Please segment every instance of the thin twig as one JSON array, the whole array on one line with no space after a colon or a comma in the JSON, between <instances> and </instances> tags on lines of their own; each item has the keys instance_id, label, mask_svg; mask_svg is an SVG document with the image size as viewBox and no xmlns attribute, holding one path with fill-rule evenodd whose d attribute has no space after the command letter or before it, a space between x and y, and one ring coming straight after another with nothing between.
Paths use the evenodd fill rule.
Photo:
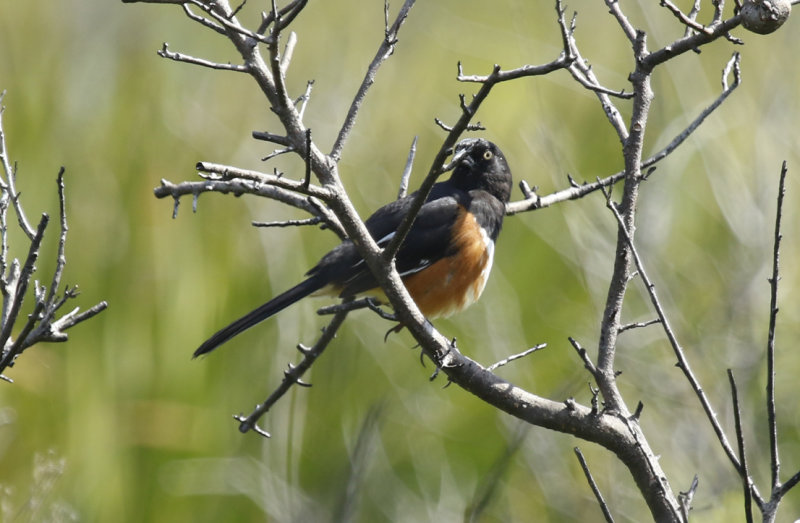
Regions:
<instances>
[{"instance_id":1,"label":"thin twig","mask_svg":"<svg viewBox=\"0 0 800 523\"><path fill-rule=\"evenodd\" d=\"M21 349L18 347L14 350L4 350L7 342L10 338L12 329L19 312L27 290L28 285L34 271L44 233L49 222L49 216L43 213L29 248L28 255L19 275L14 296L5 321L0 332L0 351L2 351L2 358L0 358L0 373L11 364Z\"/></svg>"},{"instance_id":2,"label":"thin twig","mask_svg":"<svg viewBox=\"0 0 800 523\"><path fill-rule=\"evenodd\" d=\"M273 221L267 222L255 221L250 223L255 227L269 228L276 227L281 228L299 226L318 225L322 220L318 217L315 216L310 218L304 219L293 220Z\"/></svg>"},{"instance_id":3,"label":"thin twig","mask_svg":"<svg viewBox=\"0 0 800 523\"><path fill-rule=\"evenodd\" d=\"M689 515L693 498L699 485L699 478L695 474L688 490L679 492L678 499L684 523L689 521Z\"/></svg>"},{"instance_id":4,"label":"thin twig","mask_svg":"<svg viewBox=\"0 0 800 523\"><path fill-rule=\"evenodd\" d=\"M747 463L746 456L744 437L741 421L741 411L738 396L738 392L737 387L732 370L728 368L727 372L731 389L736 436L739 453L739 458L741 465L739 472L742 481L744 501L744 509L747 523L753 523L752 511L751 479Z\"/></svg>"},{"instance_id":5,"label":"thin twig","mask_svg":"<svg viewBox=\"0 0 800 523\"><path fill-rule=\"evenodd\" d=\"M28 221L21 204L19 194L16 189L15 181L16 175L16 169L12 166L8 152L2 120L4 111L2 104L5 94L5 90L0 93L0 160L6 177L4 181L0 176L0 189L7 192L7 196L13 205L17 216L18 222L22 230L31 241L34 239L35 231Z\"/></svg>"},{"instance_id":6,"label":"thin twig","mask_svg":"<svg viewBox=\"0 0 800 523\"><path fill-rule=\"evenodd\" d=\"M224 36L226 33L225 28L204 17L198 15L193 12L190 8L189 4L184 2L186 0L179 0L179 3L181 3L184 11L187 16L192 20Z\"/></svg>"},{"instance_id":7,"label":"thin twig","mask_svg":"<svg viewBox=\"0 0 800 523\"><path fill-rule=\"evenodd\" d=\"M383 63L393 53L397 40L398 32L405 21L411 8L415 5L415 0L405 0L393 24L385 32L384 38L367 70L364 78L353 100L330 153L330 157L337 161L341 158L341 153L345 143L351 132L357 116L366 96L367 92L374 82L379 68Z\"/></svg>"},{"instance_id":8,"label":"thin twig","mask_svg":"<svg viewBox=\"0 0 800 523\"><path fill-rule=\"evenodd\" d=\"M697 23L696 20L685 14L676 6L668 0L661 0L660 5L667 8L673 15L685 25L693 30L707 34L711 33L711 30L701 24Z\"/></svg>"},{"instance_id":9,"label":"thin twig","mask_svg":"<svg viewBox=\"0 0 800 523\"><path fill-rule=\"evenodd\" d=\"M775 226L772 275L769 279L770 289L770 316L767 349L767 407L770 448L771 478L772 490L778 489L780 482L779 476L780 466L777 431L775 396L775 330L778 311L777 300L778 286L780 278L780 245L782 237L781 226L787 167L786 160L782 165L779 182Z\"/></svg>"},{"instance_id":10,"label":"thin twig","mask_svg":"<svg viewBox=\"0 0 800 523\"><path fill-rule=\"evenodd\" d=\"M77 307L51 324L49 329L50 333L46 336L44 334L40 341L66 341L66 335L63 331L91 318L108 308L108 302L102 301L82 312Z\"/></svg>"},{"instance_id":11,"label":"thin twig","mask_svg":"<svg viewBox=\"0 0 800 523\"><path fill-rule=\"evenodd\" d=\"M383 319L390 321L398 321L395 315L384 310L378 300L372 297L367 297L350 301L344 301L340 303L323 307L318 310L316 314L323 315L327 315L367 308L374 312Z\"/></svg>"},{"instance_id":12,"label":"thin twig","mask_svg":"<svg viewBox=\"0 0 800 523\"><path fill-rule=\"evenodd\" d=\"M712 112L718 108L741 83L740 58L739 53L735 53L724 68L722 78L723 91L716 100L702 111L695 119L668 144L663 148L642 162L640 168L641 170L651 167L665 158L686 140L704 121ZM579 185L570 182L570 187L545 196L532 195L524 200L509 203L506 208L506 212L510 215L546 207L565 201L581 198L604 187L608 187L613 185L624 178L624 170L591 183L586 183ZM733 72L733 82L728 85L727 78Z\"/></svg>"},{"instance_id":13,"label":"thin twig","mask_svg":"<svg viewBox=\"0 0 800 523\"><path fill-rule=\"evenodd\" d=\"M627 330L646 327L655 324L660 323L660 318L655 318L645 322L638 322L626 324L621 326L618 332L621 333Z\"/></svg>"},{"instance_id":14,"label":"thin twig","mask_svg":"<svg viewBox=\"0 0 800 523\"><path fill-rule=\"evenodd\" d=\"M574 447L575 456L576 455L587 480L592 491L603 513L606 523L613 523L614 521L613 517L606 502L605 501L590 471L587 463L579 447Z\"/></svg>"},{"instance_id":15,"label":"thin twig","mask_svg":"<svg viewBox=\"0 0 800 523\"><path fill-rule=\"evenodd\" d=\"M275 20L270 33L270 43L267 45L269 53L269 63L273 79L274 93L281 102L282 107L288 107L293 106L289 98L288 91L285 81L285 72L288 67L288 60L284 61L281 56L279 49L279 42L282 28L279 10L278 12L276 1L272 0L272 13ZM310 156L310 150L305 156Z\"/></svg>"},{"instance_id":16,"label":"thin twig","mask_svg":"<svg viewBox=\"0 0 800 523\"><path fill-rule=\"evenodd\" d=\"M269 436L268 432L264 431L257 426L258 421L294 384L303 384L301 378L332 341L347 316L348 312L344 311L336 313L327 326L323 330L322 334L315 344L309 348L299 348L304 357L298 365L289 365L289 369L284 372L284 377L281 383L265 401L257 406L251 414L246 417L239 415L234 417L239 423L239 430L243 433L253 430L264 436Z\"/></svg>"},{"instance_id":17,"label":"thin twig","mask_svg":"<svg viewBox=\"0 0 800 523\"><path fill-rule=\"evenodd\" d=\"M415 136L410 147L406 163L399 186L397 198L400 199L407 196L410 177L412 170L415 156L418 137Z\"/></svg>"},{"instance_id":18,"label":"thin twig","mask_svg":"<svg viewBox=\"0 0 800 523\"><path fill-rule=\"evenodd\" d=\"M246 65L237 65L229 63L226 64L213 62L177 52L170 51L166 42L163 45L162 49L157 51L157 54L162 57L176 61L200 66L218 70L226 70L246 73L250 70Z\"/></svg>"},{"instance_id":19,"label":"thin twig","mask_svg":"<svg viewBox=\"0 0 800 523\"><path fill-rule=\"evenodd\" d=\"M584 363L585 368L590 372L594 378L597 378L597 368L591 360L586 349L582 347L578 341L571 337L568 337L568 340L576 351L579 356Z\"/></svg>"},{"instance_id":20,"label":"thin twig","mask_svg":"<svg viewBox=\"0 0 800 523\"><path fill-rule=\"evenodd\" d=\"M307 190L310 185L311 181L312 166L311 165L312 137L312 133L311 128L307 128L305 132L305 175L303 185L303 189Z\"/></svg>"},{"instance_id":21,"label":"thin twig","mask_svg":"<svg viewBox=\"0 0 800 523\"><path fill-rule=\"evenodd\" d=\"M262 43L269 44L273 43L273 39L251 31L242 26L232 18L228 18L231 13L219 14L217 10L221 4L219 3L211 3L207 4L199 0L183 0L184 2L198 7L212 17L220 25L229 30Z\"/></svg>"},{"instance_id":22,"label":"thin twig","mask_svg":"<svg viewBox=\"0 0 800 523\"><path fill-rule=\"evenodd\" d=\"M687 16L691 21L696 21L698 15L701 8L701 0L694 0L692 7L690 11ZM684 33L684 38L689 36L694 33L691 28L687 26ZM736 0L737 2L740 0Z\"/></svg>"},{"instance_id":23,"label":"thin twig","mask_svg":"<svg viewBox=\"0 0 800 523\"><path fill-rule=\"evenodd\" d=\"M295 101L295 106L300 105L298 112L299 121L303 121L305 111L309 103L312 90L314 84L314 80L308 80L306 90L304 93L299 99Z\"/></svg>"},{"instance_id":24,"label":"thin twig","mask_svg":"<svg viewBox=\"0 0 800 523\"><path fill-rule=\"evenodd\" d=\"M283 149L277 149L270 153L266 156L261 158L261 162L266 162L280 155L290 153L296 150L292 147L288 147Z\"/></svg>"},{"instance_id":25,"label":"thin twig","mask_svg":"<svg viewBox=\"0 0 800 523\"><path fill-rule=\"evenodd\" d=\"M259 140L271 142L280 145L284 146L289 147L291 144L290 140L285 136L273 134L265 131L253 131L252 136L254 139Z\"/></svg>"},{"instance_id":26,"label":"thin twig","mask_svg":"<svg viewBox=\"0 0 800 523\"><path fill-rule=\"evenodd\" d=\"M293 54L297 41L297 36L295 32L291 31L287 40L284 50L282 58L280 62L280 67L282 75L286 75L290 63L293 56Z\"/></svg>"},{"instance_id":27,"label":"thin twig","mask_svg":"<svg viewBox=\"0 0 800 523\"><path fill-rule=\"evenodd\" d=\"M182 196L191 196L196 197L203 193L208 192L239 195L248 194L272 199L302 210L320 219L342 239L345 235L341 224L332 212L315 198L306 197L289 190L241 178L235 178L228 180L209 180L189 182L183 182L176 184L162 178L161 185L154 189L154 195L158 198L173 198L175 205L173 209L173 219L177 216L178 204Z\"/></svg>"},{"instance_id":28,"label":"thin twig","mask_svg":"<svg viewBox=\"0 0 800 523\"><path fill-rule=\"evenodd\" d=\"M775 494L778 498L782 497L798 484L800 481L800 471L798 471L788 480L782 484L780 486L778 490Z\"/></svg>"},{"instance_id":29,"label":"thin twig","mask_svg":"<svg viewBox=\"0 0 800 523\"><path fill-rule=\"evenodd\" d=\"M8 351L9 358L8 365L13 364L14 359L26 348L34 342L27 343L29 336L36 326L37 320L38 322L45 307L45 301L37 300L33 311L28 315L28 319L23 328L19 333L16 339ZM4 358L0 365L0 372L6 367Z\"/></svg>"},{"instance_id":30,"label":"thin twig","mask_svg":"<svg viewBox=\"0 0 800 523\"><path fill-rule=\"evenodd\" d=\"M597 84L591 81L584 76L579 67L570 67L569 70L575 80L587 89L594 92L627 100L633 98L634 94L631 92L625 92L624 89L617 91Z\"/></svg>"},{"instance_id":31,"label":"thin twig","mask_svg":"<svg viewBox=\"0 0 800 523\"><path fill-rule=\"evenodd\" d=\"M277 23L280 30L288 26L303 9L307 5L307 0L294 0L279 10L278 11L279 19ZM264 34L271 24L272 25L275 21L274 14L271 10L263 19L261 24L256 32L260 34Z\"/></svg>"},{"instance_id":32,"label":"thin twig","mask_svg":"<svg viewBox=\"0 0 800 523\"><path fill-rule=\"evenodd\" d=\"M650 297L651 302L656 312L674 353L678 360L677 366L682 370L699 400L716 435L725 453L736 468L740 470L741 465L735 452L732 448L719 422L716 414L708 398L692 370L683 350L678 341L670 323L667 318L655 291L655 286L648 277L641 258L624 225L623 219L616 207L610 199L610 194L603 189L603 193L606 197L607 205L614 215L631 252L637 269Z\"/></svg>"},{"instance_id":33,"label":"thin twig","mask_svg":"<svg viewBox=\"0 0 800 523\"><path fill-rule=\"evenodd\" d=\"M672 152L686 140L705 120L712 112L716 110L741 83L740 54L736 51L723 69L722 80L722 85L723 89L719 96L707 107L679 134L665 147L642 163L642 168L646 168L651 166L661 160ZM729 85L727 79L731 72L733 72L733 82Z\"/></svg>"},{"instance_id":34,"label":"thin twig","mask_svg":"<svg viewBox=\"0 0 800 523\"><path fill-rule=\"evenodd\" d=\"M520 359L529 355L537 351L546 347L548 345L545 343L541 343L524 351L520 353L509 356L493 364L486 368L486 370L491 372L500 367L508 364L515 360Z\"/></svg>"},{"instance_id":35,"label":"thin twig","mask_svg":"<svg viewBox=\"0 0 800 523\"><path fill-rule=\"evenodd\" d=\"M315 197L324 201L330 198L330 191L324 188L302 181L297 181L281 176L219 164L207 162L198 162L196 169L201 172L217 175L223 180L243 179L277 187Z\"/></svg>"},{"instance_id":36,"label":"thin twig","mask_svg":"<svg viewBox=\"0 0 800 523\"><path fill-rule=\"evenodd\" d=\"M741 15L737 14L732 17L723 21L714 22L707 27L708 32L698 32L677 40L658 50L652 52L642 59L642 66L650 70L659 65L675 57L688 51L695 50L701 46L719 38L724 37L733 29L741 24ZM605 0L608 2L613 0Z\"/></svg>"},{"instance_id":37,"label":"thin twig","mask_svg":"<svg viewBox=\"0 0 800 523\"><path fill-rule=\"evenodd\" d=\"M622 11L618 0L604 0L611 13L617 21L624 33L631 43L635 43L637 36L637 32L634 26L629 21Z\"/></svg>"}]
</instances>

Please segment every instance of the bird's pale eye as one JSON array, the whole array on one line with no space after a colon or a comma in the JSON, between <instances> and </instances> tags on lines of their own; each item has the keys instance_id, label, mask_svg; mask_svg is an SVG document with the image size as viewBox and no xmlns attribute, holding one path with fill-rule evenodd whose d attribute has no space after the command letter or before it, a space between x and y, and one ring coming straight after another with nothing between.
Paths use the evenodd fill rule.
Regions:
<instances>
[{"instance_id":1,"label":"bird's pale eye","mask_svg":"<svg viewBox=\"0 0 800 523\"><path fill-rule=\"evenodd\" d=\"M485 160L489 160L493 157L493 153L489 150L486 150L483 154L483 159Z\"/></svg>"}]
</instances>

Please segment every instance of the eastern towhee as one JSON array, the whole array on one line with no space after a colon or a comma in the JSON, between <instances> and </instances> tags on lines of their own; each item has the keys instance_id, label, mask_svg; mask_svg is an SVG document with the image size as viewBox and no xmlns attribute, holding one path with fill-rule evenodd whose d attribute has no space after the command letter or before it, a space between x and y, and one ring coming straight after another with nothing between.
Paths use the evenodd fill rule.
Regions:
<instances>
[{"instance_id":1,"label":"eastern towhee","mask_svg":"<svg viewBox=\"0 0 800 523\"><path fill-rule=\"evenodd\" d=\"M495 242L499 234L512 188L512 176L504 155L496 145L484 139L464 139L456 145L453 162L455 167L449 180L435 184L396 256L396 267L412 297L423 314L428 318L445 317L462 310L477 300L483 291L491 269ZM275 314L304 297L313 294L347 297L363 295L386 298L351 240L346 240L323 256L319 263L308 272L305 280L217 332L194 352L195 357L209 352L238 334ZM382 206L364 224L379 246L386 247L414 199L415 193Z\"/></svg>"}]
</instances>

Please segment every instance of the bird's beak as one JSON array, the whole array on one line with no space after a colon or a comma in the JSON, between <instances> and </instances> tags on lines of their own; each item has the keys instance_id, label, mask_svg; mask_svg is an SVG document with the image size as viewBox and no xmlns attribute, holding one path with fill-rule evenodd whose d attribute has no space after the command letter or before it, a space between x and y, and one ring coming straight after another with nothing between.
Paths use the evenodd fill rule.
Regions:
<instances>
[{"instance_id":1,"label":"bird's beak","mask_svg":"<svg viewBox=\"0 0 800 523\"><path fill-rule=\"evenodd\" d=\"M452 160L444 166L444 171L448 171L453 169L463 160L470 160L470 158L467 154L471 149L475 139L464 139L455 145L454 149L447 152L452 152L453 154Z\"/></svg>"}]
</instances>

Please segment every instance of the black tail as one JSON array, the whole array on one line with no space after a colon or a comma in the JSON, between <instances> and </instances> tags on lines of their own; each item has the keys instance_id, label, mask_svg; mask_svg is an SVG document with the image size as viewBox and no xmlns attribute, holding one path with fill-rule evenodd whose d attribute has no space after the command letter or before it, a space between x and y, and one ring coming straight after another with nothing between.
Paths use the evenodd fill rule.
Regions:
<instances>
[{"instance_id":1,"label":"black tail","mask_svg":"<svg viewBox=\"0 0 800 523\"><path fill-rule=\"evenodd\" d=\"M207 353L244 331L277 313L301 299L320 289L325 286L325 282L319 277L311 277L288 290L220 330L203 343L194 353L193 358Z\"/></svg>"}]
</instances>

